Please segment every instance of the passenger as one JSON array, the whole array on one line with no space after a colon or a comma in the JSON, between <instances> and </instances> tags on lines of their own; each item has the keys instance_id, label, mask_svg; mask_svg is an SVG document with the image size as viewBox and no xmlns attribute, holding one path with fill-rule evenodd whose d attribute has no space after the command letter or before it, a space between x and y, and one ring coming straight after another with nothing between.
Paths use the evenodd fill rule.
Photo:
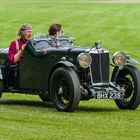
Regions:
<instances>
[{"instance_id":1,"label":"passenger","mask_svg":"<svg viewBox=\"0 0 140 140\"><path fill-rule=\"evenodd\" d=\"M61 24L53 23L55 24L52 24L49 28L49 32L48 30L49 34L50 35L58 37L63 35L63 33L62 29Z\"/></svg>"},{"instance_id":2,"label":"passenger","mask_svg":"<svg viewBox=\"0 0 140 140\"><path fill-rule=\"evenodd\" d=\"M10 45L9 50L8 57L10 64L14 64L19 63L23 61L23 55L26 44L30 39L31 41L32 33L32 26L30 24L26 23L24 23L19 29L18 33L19 39L12 41Z\"/></svg>"}]
</instances>

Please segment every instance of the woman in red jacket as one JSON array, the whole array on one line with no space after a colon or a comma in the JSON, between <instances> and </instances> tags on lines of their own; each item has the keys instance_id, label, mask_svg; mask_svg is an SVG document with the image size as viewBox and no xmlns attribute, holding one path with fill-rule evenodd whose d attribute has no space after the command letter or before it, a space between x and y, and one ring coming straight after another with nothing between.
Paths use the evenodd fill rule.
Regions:
<instances>
[{"instance_id":1,"label":"woman in red jacket","mask_svg":"<svg viewBox=\"0 0 140 140\"><path fill-rule=\"evenodd\" d=\"M19 39L12 41L10 45L9 50L8 57L10 64L15 64L19 62L19 63L23 61L23 54L26 44L30 39L31 41L32 33L32 26L30 24L26 23L24 24L20 27L18 34L19 38Z\"/></svg>"}]
</instances>

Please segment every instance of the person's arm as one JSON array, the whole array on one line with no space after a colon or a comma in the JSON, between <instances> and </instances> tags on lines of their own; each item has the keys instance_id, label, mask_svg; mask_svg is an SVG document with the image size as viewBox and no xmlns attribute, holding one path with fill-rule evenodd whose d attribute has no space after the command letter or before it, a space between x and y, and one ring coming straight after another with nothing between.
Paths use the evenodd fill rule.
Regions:
<instances>
[{"instance_id":1,"label":"person's arm","mask_svg":"<svg viewBox=\"0 0 140 140\"><path fill-rule=\"evenodd\" d=\"M25 45L23 45L21 49L19 49L21 50L17 52L16 46L16 42L14 41L12 42L11 43L9 49L8 58L11 64L14 64L20 61L20 57L22 56L24 51Z\"/></svg>"},{"instance_id":2,"label":"person's arm","mask_svg":"<svg viewBox=\"0 0 140 140\"><path fill-rule=\"evenodd\" d=\"M16 63L20 61L20 57L23 56L24 51L23 46L14 56L14 63Z\"/></svg>"},{"instance_id":3,"label":"person's arm","mask_svg":"<svg viewBox=\"0 0 140 140\"><path fill-rule=\"evenodd\" d=\"M15 41L12 41L9 47L8 57L10 64L14 64L14 56L17 52L16 48L16 44Z\"/></svg>"}]
</instances>

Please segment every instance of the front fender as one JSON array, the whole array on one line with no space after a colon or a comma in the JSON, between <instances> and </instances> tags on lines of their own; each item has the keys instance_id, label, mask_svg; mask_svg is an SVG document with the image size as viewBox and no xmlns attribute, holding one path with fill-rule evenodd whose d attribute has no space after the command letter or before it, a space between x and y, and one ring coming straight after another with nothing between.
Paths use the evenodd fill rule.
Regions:
<instances>
[{"instance_id":1,"label":"front fender","mask_svg":"<svg viewBox=\"0 0 140 140\"><path fill-rule=\"evenodd\" d=\"M117 76L119 72L119 68L120 67L116 66L115 67L113 70L111 78L111 82L114 82L115 81Z\"/></svg>"},{"instance_id":2,"label":"front fender","mask_svg":"<svg viewBox=\"0 0 140 140\"><path fill-rule=\"evenodd\" d=\"M126 57L126 62L134 65L139 64L139 62L134 59L130 58L130 56L128 54Z\"/></svg>"},{"instance_id":3,"label":"front fender","mask_svg":"<svg viewBox=\"0 0 140 140\"><path fill-rule=\"evenodd\" d=\"M137 70L135 69L138 69L134 66L130 65L124 65L122 69L118 69L120 68L116 66L113 70L111 78L111 82L112 82L116 81L117 75L118 77L119 72L129 68Z\"/></svg>"},{"instance_id":4,"label":"front fender","mask_svg":"<svg viewBox=\"0 0 140 140\"><path fill-rule=\"evenodd\" d=\"M59 67L63 67L67 68L71 67L71 68L75 66L70 62L68 61L60 61L56 63L55 64L52 68L51 73L56 69Z\"/></svg>"},{"instance_id":5,"label":"front fender","mask_svg":"<svg viewBox=\"0 0 140 140\"><path fill-rule=\"evenodd\" d=\"M74 67L74 66L71 62L67 61L61 61L56 64L57 65L61 65L65 67Z\"/></svg>"}]
</instances>

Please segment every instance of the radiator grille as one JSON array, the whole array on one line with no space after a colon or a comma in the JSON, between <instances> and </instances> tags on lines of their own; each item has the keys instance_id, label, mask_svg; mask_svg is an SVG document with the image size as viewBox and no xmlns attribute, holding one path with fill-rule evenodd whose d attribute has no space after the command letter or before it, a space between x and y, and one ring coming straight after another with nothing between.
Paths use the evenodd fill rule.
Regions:
<instances>
[{"instance_id":1,"label":"radiator grille","mask_svg":"<svg viewBox=\"0 0 140 140\"><path fill-rule=\"evenodd\" d=\"M109 81L110 65L109 52L105 53L90 53L90 54L92 58L92 63L90 69L91 76L93 84L94 83L108 83Z\"/></svg>"}]
</instances>

